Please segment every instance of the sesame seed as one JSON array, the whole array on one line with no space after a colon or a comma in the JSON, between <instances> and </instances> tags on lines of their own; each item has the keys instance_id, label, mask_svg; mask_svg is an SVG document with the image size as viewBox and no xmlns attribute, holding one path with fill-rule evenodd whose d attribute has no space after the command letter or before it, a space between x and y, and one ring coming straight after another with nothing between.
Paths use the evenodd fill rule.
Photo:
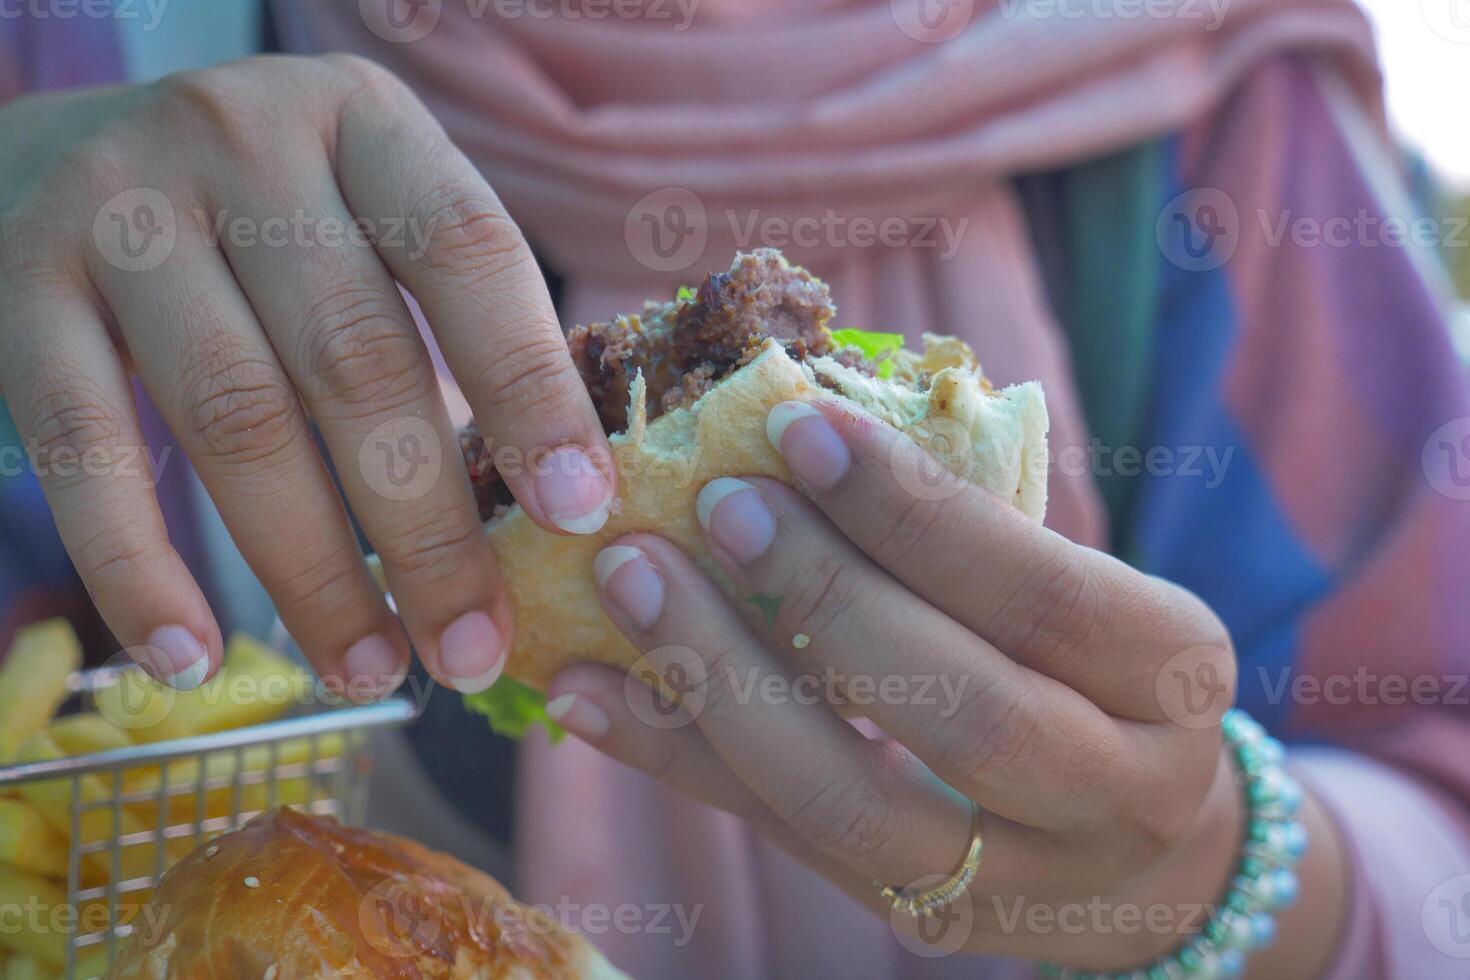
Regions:
<instances>
[{"instance_id":1,"label":"sesame seed","mask_svg":"<svg viewBox=\"0 0 1470 980\"><path fill-rule=\"evenodd\" d=\"M793 637L792 644L795 649L803 649L807 647L811 639L804 633L798 633Z\"/></svg>"},{"instance_id":2,"label":"sesame seed","mask_svg":"<svg viewBox=\"0 0 1470 980\"><path fill-rule=\"evenodd\" d=\"M210 845L205 851L205 858L211 858L217 855L219 851L219 847L215 845Z\"/></svg>"},{"instance_id":3,"label":"sesame seed","mask_svg":"<svg viewBox=\"0 0 1470 980\"><path fill-rule=\"evenodd\" d=\"M259 885L259 880L254 876L248 876L244 878L244 884L247 888L256 889Z\"/></svg>"},{"instance_id":4,"label":"sesame seed","mask_svg":"<svg viewBox=\"0 0 1470 980\"><path fill-rule=\"evenodd\" d=\"M272 963L266 970L263 976L263 980L276 980L278 973L278 964Z\"/></svg>"}]
</instances>

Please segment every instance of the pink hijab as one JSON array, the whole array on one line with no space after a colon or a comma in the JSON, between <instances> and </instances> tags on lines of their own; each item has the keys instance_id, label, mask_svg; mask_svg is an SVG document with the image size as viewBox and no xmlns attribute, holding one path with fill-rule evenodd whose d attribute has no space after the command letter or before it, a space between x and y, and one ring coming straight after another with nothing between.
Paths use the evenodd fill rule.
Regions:
<instances>
[{"instance_id":1,"label":"pink hijab","mask_svg":"<svg viewBox=\"0 0 1470 980\"><path fill-rule=\"evenodd\" d=\"M567 277L566 322L605 318L726 266L738 246L776 244L832 283L845 325L961 334L996 381L1040 379L1047 389L1055 451L1087 442L1063 337L1047 305L1020 209L1005 178L1021 171L1062 167L1176 130L1211 108L1261 59L1289 49L1330 54L1376 116L1380 109L1370 27L1351 0L1154 0L1107 5L1109 18L1074 0L526 0L364 1L279 4L282 23L298 47L362 51L409 79L490 181L550 265ZM693 803L575 743L552 749L531 740L522 755L517 888L526 900L594 907L677 905L700 918L687 943L672 916L657 927L587 932L619 965L640 977L891 976L976 977L978 964L966 956L927 961L905 956L884 924L728 817ZM1101 546L1107 539L1103 509L1089 475L1054 475L1049 524L1078 541ZM385 20L386 3L406 18ZM633 9L639 17L594 16Z\"/></svg>"}]
</instances>

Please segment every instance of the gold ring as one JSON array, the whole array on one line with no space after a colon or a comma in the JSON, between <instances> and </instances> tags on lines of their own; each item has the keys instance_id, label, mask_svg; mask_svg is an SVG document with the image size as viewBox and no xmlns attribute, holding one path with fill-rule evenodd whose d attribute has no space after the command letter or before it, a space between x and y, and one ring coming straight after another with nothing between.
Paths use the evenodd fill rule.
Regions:
<instances>
[{"instance_id":1,"label":"gold ring","mask_svg":"<svg viewBox=\"0 0 1470 980\"><path fill-rule=\"evenodd\" d=\"M978 870L983 846L982 827L982 810L972 801L971 834L966 854L957 869L943 881L931 888L918 892L874 882L880 894L894 910L905 912L915 917L932 914L947 905L968 888Z\"/></svg>"}]
</instances>

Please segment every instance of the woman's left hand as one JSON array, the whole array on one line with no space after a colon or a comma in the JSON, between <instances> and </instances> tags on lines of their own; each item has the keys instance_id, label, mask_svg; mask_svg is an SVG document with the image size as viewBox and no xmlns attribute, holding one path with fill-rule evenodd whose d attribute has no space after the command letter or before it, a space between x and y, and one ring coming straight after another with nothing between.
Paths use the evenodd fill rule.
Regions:
<instances>
[{"instance_id":1,"label":"woman's left hand","mask_svg":"<svg viewBox=\"0 0 1470 980\"><path fill-rule=\"evenodd\" d=\"M572 731L615 758L651 773L701 800L739 815L842 888L887 915L875 882L928 887L957 867L971 834L972 800L983 812L984 850L970 894L950 907L964 921L939 940L970 951L1059 960L1088 969L1124 969L1168 952L1225 890L1238 847L1242 805L1221 742L1219 720L1233 700L1236 667L1228 632L1193 594L1035 525L995 496L944 471L936 482L908 479L918 449L906 435L835 403L776 408L769 431L802 490L762 478L715 480L699 496L699 516L717 561L747 601L734 603L689 557L655 534L627 535L599 555L596 570L608 614L664 678L679 678L684 697L676 710L608 668L578 665L553 683L551 709ZM883 736L864 735L838 712L865 715Z\"/></svg>"}]
</instances>

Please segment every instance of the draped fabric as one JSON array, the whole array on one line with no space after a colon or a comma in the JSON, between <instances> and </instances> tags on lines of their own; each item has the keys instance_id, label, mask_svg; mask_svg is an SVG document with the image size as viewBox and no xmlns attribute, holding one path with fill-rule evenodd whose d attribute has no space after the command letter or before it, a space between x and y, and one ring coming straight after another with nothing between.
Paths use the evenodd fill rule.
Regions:
<instances>
[{"instance_id":1,"label":"draped fabric","mask_svg":"<svg viewBox=\"0 0 1470 980\"><path fill-rule=\"evenodd\" d=\"M842 325L961 334L998 381L1042 379L1053 417L1052 527L1197 590L1229 624L1240 654L1242 705L1299 746L1326 742L1349 751L1301 748L1302 768L1335 812L1356 855L1353 946L1333 976L1449 976L1416 916L1435 883L1467 869L1470 736L1456 676L1470 672L1470 395L1449 345L1431 250L1387 241L1389 223L1409 219L1386 144L1370 29L1348 0L1250 0L1141 4L1144 16L1072 16L1078 5L982 0L945 7L966 16L927 28L903 0L702 0L684 25L676 3L648 0L647 17L591 17L607 4L425 4L439 19L415 41L359 3L277 3L284 42L301 50L356 49L403 74L484 172L565 286L563 315L568 324L626 310L726 264L738 245L777 244L832 283ZM532 739L521 750L517 844L521 896L575 909L673 905L700 916L694 932L609 929L591 938L639 977L1000 977L1022 968L959 956L923 962L902 951L885 926L739 825L571 742L552 749ZM860 244L858 232L898 220L902 241ZM1048 222L1016 187L1050 187ZM0 88L21 63L0 53ZM1439 685L1405 694L1394 679ZM1324 239L1346 218L1346 242ZM1382 830L1413 826L1410 841Z\"/></svg>"}]
</instances>

